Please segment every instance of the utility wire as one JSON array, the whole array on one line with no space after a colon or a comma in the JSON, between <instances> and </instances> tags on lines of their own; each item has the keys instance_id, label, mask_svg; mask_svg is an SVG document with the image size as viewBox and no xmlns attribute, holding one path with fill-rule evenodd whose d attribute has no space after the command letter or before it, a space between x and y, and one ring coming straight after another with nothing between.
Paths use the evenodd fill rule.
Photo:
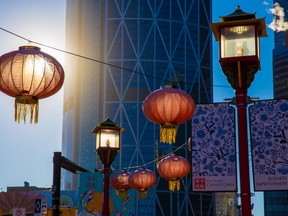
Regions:
<instances>
[{"instance_id":1,"label":"utility wire","mask_svg":"<svg viewBox=\"0 0 288 216\"><path fill-rule=\"evenodd\" d=\"M89 57L78 54L64 50L51 46L38 42L31 40L20 35L3 28L0 27L0 30L5 31L5 32L15 36L24 40L28 42L29 43L37 44L37 45L52 49L63 53L78 57L84 59L102 64L122 70L128 71L133 73L138 74L155 79L165 81L169 83L174 81L163 79L163 77L159 77L140 72L130 69L119 66L109 63L105 62ZM209 85L212 86L217 87L230 88L230 86L224 85ZM184 82L182 83L193 85L197 85L199 84L195 83Z\"/></svg>"},{"instance_id":2,"label":"utility wire","mask_svg":"<svg viewBox=\"0 0 288 216\"><path fill-rule=\"evenodd\" d=\"M112 67L122 70L128 71L134 73L160 80L164 81L171 82L171 80L166 80L161 77L154 76L152 75L146 74L130 69L122 67L105 62L89 57L74 53L64 50L54 47L38 42L34 41L17 34L6 29L0 27L0 30L5 31L5 32L15 36L24 40L31 44L37 44L37 45L52 49L60 52L74 56L91 61L106 65ZM126 168L125 169L125 170L132 169L136 169L141 167L145 167L150 164L156 162L156 161L171 155L178 151L180 149L188 143L186 141L185 143L181 145L176 149L170 153L167 154L155 159L155 160L148 162L145 164L141 166L134 166ZM226 87L230 88L229 86L219 85L212 85L210 86L221 87ZM185 84L193 84L195 85L197 83L191 83L185 82Z\"/></svg>"},{"instance_id":3,"label":"utility wire","mask_svg":"<svg viewBox=\"0 0 288 216\"><path fill-rule=\"evenodd\" d=\"M131 169L135 169L143 167L145 167L150 164L156 162L158 160L160 160L168 156L172 155L179 150L188 143L186 141L185 143L179 146L178 148L171 152L158 158L156 158L156 159L146 163L144 165L138 166L133 166L123 169L126 170Z\"/></svg>"}]
</instances>

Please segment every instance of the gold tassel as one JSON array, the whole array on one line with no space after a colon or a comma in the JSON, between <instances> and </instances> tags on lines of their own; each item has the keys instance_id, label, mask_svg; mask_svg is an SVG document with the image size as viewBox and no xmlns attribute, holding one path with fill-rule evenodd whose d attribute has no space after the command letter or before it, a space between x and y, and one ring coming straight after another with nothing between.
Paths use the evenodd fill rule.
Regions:
<instances>
[{"instance_id":1,"label":"gold tassel","mask_svg":"<svg viewBox=\"0 0 288 216\"><path fill-rule=\"evenodd\" d=\"M175 125L167 123L163 124L165 125L161 125L160 130L160 142L167 143L171 144L176 142L176 136L177 130Z\"/></svg>"},{"instance_id":2,"label":"gold tassel","mask_svg":"<svg viewBox=\"0 0 288 216\"><path fill-rule=\"evenodd\" d=\"M126 200L128 192L127 190L116 190L116 195L125 200Z\"/></svg>"},{"instance_id":3,"label":"gold tassel","mask_svg":"<svg viewBox=\"0 0 288 216\"><path fill-rule=\"evenodd\" d=\"M20 123L21 118L23 121L24 119L24 125L26 122L26 117L29 113L30 115L30 123L31 125L34 119L34 124L37 124L38 122L38 114L39 110L38 99L35 97L27 95L24 95L17 97L15 100L14 106L15 110L14 117L16 122Z\"/></svg>"},{"instance_id":4,"label":"gold tassel","mask_svg":"<svg viewBox=\"0 0 288 216\"><path fill-rule=\"evenodd\" d=\"M169 179L169 189L170 191L174 191L175 189L176 188L179 192L180 188L180 179L176 178L171 178L173 179Z\"/></svg>"},{"instance_id":5,"label":"gold tassel","mask_svg":"<svg viewBox=\"0 0 288 216\"><path fill-rule=\"evenodd\" d=\"M147 191L148 190L142 189L138 191L138 198L139 200L143 200L147 198Z\"/></svg>"}]
</instances>

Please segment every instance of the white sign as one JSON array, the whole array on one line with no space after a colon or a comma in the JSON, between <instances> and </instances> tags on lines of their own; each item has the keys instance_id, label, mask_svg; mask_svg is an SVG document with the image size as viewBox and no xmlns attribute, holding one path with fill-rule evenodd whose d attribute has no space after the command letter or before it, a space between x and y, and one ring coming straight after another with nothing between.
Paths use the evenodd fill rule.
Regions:
<instances>
[{"instance_id":1,"label":"white sign","mask_svg":"<svg viewBox=\"0 0 288 216\"><path fill-rule=\"evenodd\" d=\"M41 202L41 213L47 212L47 201L42 199Z\"/></svg>"}]
</instances>

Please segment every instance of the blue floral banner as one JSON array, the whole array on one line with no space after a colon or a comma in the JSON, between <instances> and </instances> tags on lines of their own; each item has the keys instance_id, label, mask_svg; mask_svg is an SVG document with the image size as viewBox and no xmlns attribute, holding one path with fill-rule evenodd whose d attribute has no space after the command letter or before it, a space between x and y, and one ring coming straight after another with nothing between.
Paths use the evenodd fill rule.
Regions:
<instances>
[{"instance_id":1,"label":"blue floral banner","mask_svg":"<svg viewBox=\"0 0 288 216\"><path fill-rule=\"evenodd\" d=\"M253 164L254 180L254 189L257 191L280 190L288 190L288 117L288 100L284 99L278 100L257 101L254 105L249 108L250 116L250 123L251 143Z\"/></svg>"},{"instance_id":2,"label":"blue floral banner","mask_svg":"<svg viewBox=\"0 0 288 216\"><path fill-rule=\"evenodd\" d=\"M196 107L195 113L192 119L192 169L193 191L237 191L236 163L235 124L235 109L226 103L217 103L215 104L198 104Z\"/></svg>"}]
</instances>

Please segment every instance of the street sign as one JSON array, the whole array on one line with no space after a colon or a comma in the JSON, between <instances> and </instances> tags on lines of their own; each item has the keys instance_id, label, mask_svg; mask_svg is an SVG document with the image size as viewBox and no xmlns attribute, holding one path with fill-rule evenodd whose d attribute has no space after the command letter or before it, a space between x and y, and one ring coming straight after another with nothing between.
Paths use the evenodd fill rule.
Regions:
<instances>
[{"instance_id":1,"label":"street sign","mask_svg":"<svg viewBox=\"0 0 288 216\"><path fill-rule=\"evenodd\" d=\"M48 212L47 211L47 201L44 199L36 199L35 202L34 215L40 215L40 213Z\"/></svg>"},{"instance_id":2,"label":"street sign","mask_svg":"<svg viewBox=\"0 0 288 216\"><path fill-rule=\"evenodd\" d=\"M41 213L41 199L36 199L35 202L34 213Z\"/></svg>"},{"instance_id":3,"label":"street sign","mask_svg":"<svg viewBox=\"0 0 288 216\"><path fill-rule=\"evenodd\" d=\"M25 216L25 208L13 208L13 216Z\"/></svg>"}]
</instances>

